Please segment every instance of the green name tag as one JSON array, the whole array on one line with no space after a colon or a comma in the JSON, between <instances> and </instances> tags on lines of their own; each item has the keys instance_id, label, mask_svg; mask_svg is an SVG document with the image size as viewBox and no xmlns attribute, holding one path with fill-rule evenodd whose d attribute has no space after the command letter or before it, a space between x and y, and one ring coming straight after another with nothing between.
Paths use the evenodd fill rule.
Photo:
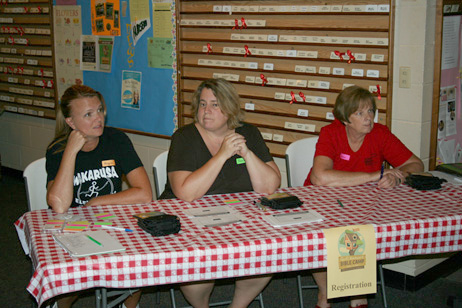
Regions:
<instances>
[{"instance_id":1,"label":"green name tag","mask_svg":"<svg viewBox=\"0 0 462 308\"><path fill-rule=\"evenodd\" d=\"M244 158L241 157L236 159L236 164L241 164L245 163L245 162Z\"/></svg>"}]
</instances>

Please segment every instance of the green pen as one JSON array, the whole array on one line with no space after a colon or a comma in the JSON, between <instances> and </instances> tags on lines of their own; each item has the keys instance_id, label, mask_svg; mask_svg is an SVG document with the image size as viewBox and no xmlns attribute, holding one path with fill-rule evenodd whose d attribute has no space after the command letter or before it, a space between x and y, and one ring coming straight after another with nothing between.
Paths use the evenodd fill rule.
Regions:
<instances>
[{"instance_id":1,"label":"green pen","mask_svg":"<svg viewBox=\"0 0 462 308\"><path fill-rule=\"evenodd\" d=\"M337 200L338 204L342 207L344 207L342 203L338 198Z\"/></svg>"},{"instance_id":2,"label":"green pen","mask_svg":"<svg viewBox=\"0 0 462 308\"><path fill-rule=\"evenodd\" d=\"M97 244L97 245L102 246L104 246L102 244L90 236L88 235L86 235L89 239Z\"/></svg>"}]
</instances>

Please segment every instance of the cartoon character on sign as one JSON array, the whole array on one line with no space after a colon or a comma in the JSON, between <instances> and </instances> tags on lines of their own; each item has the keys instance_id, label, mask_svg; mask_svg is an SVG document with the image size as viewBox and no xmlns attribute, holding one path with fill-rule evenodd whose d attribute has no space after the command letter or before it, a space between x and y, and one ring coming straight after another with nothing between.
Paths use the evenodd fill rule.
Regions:
<instances>
[{"instance_id":1,"label":"cartoon character on sign","mask_svg":"<svg viewBox=\"0 0 462 308\"><path fill-rule=\"evenodd\" d=\"M354 255L359 246L360 246L364 245L363 241L360 238L359 234L353 231L349 230L345 230L345 231L341 237L339 243L339 251L340 249L341 254L345 254L345 250L347 251L349 255ZM343 244L344 246L342 250L340 247Z\"/></svg>"},{"instance_id":2,"label":"cartoon character on sign","mask_svg":"<svg viewBox=\"0 0 462 308\"><path fill-rule=\"evenodd\" d=\"M362 235L360 234L359 229L355 229L351 230L346 229L344 233L343 232L339 238L338 244L339 258L339 267L341 271L345 271L357 269L364 268L366 260L365 251L365 242Z\"/></svg>"}]
</instances>

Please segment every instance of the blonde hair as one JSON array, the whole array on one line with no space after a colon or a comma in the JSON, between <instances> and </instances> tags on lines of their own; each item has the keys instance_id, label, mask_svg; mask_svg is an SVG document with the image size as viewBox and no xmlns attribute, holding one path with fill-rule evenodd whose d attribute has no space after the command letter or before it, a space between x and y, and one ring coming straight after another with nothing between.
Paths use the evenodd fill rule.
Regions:
<instances>
[{"instance_id":1,"label":"blonde hair","mask_svg":"<svg viewBox=\"0 0 462 308\"><path fill-rule=\"evenodd\" d=\"M63 95L62 95L60 103L57 108L56 116L55 139L49 144L48 149L52 148L55 144L61 144L55 152L56 153L63 151L66 146L69 135L72 130L66 122L66 118L71 117L71 102L77 99L85 97L97 97L101 102L103 107L104 115L106 115L106 107L104 99L101 93L95 90L90 87L83 85L74 85L68 88L67 88Z\"/></svg>"},{"instance_id":2,"label":"blonde hair","mask_svg":"<svg viewBox=\"0 0 462 308\"><path fill-rule=\"evenodd\" d=\"M244 119L244 113L240 107L240 98L237 92L231 83L221 78L216 79L209 79L202 82L194 93L192 100L192 109L195 121L198 122L197 116L200 100L200 96L203 89L206 88L211 90L216 98L217 98L218 104L223 114L225 114L228 118L227 123L228 129L234 129L241 126Z\"/></svg>"},{"instance_id":3,"label":"blonde hair","mask_svg":"<svg viewBox=\"0 0 462 308\"><path fill-rule=\"evenodd\" d=\"M352 114L359 110L362 106L366 106L369 103L372 107L375 114L377 108L374 96L367 90L358 86L351 86L341 91L336 100L333 112L335 117L343 123L345 122L350 123L349 118Z\"/></svg>"}]
</instances>

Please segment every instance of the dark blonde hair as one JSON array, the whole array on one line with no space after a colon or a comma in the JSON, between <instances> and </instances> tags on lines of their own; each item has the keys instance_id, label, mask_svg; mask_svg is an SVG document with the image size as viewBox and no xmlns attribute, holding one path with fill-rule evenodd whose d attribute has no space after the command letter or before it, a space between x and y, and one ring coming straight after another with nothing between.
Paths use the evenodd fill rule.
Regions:
<instances>
[{"instance_id":1,"label":"dark blonde hair","mask_svg":"<svg viewBox=\"0 0 462 308\"><path fill-rule=\"evenodd\" d=\"M192 100L192 109L196 123L197 121L197 115L199 107L201 91L205 88L210 89L213 93L217 100L222 113L228 117L227 125L229 129L234 129L241 126L244 118L244 113L240 107L240 98L237 92L231 83L221 78L216 79L209 79L202 82L194 93Z\"/></svg>"},{"instance_id":2,"label":"dark blonde hair","mask_svg":"<svg viewBox=\"0 0 462 308\"><path fill-rule=\"evenodd\" d=\"M60 103L57 108L56 115L55 140L48 146L49 149L58 143L62 145L57 149L55 153L63 151L67 143L68 136L72 130L66 122L66 118L71 117L71 102L77 99L87 97L97 97L101 102L103 107L104 115L106 115L106 107L104 99L101 93L95 90L90 87L83 85L74 85L68 88L67 88L63 95L62 95Z\"/></svg>"},{"instance_id":3,"label":"dark blonde hair","mask_svg":"<svg viewBox=\"0 0 462 308\"><path fill-rule=\"evenodd\" d=\"M358 86L351 86L341 91L336 100L333 112L336 119L337 119L343 123L345 122L350 123L349 118L351 115L362 107L369 104L372 106L374 113L375 113L377 108L374 96L367 90Z\"/></svg>"}]
</instances>

